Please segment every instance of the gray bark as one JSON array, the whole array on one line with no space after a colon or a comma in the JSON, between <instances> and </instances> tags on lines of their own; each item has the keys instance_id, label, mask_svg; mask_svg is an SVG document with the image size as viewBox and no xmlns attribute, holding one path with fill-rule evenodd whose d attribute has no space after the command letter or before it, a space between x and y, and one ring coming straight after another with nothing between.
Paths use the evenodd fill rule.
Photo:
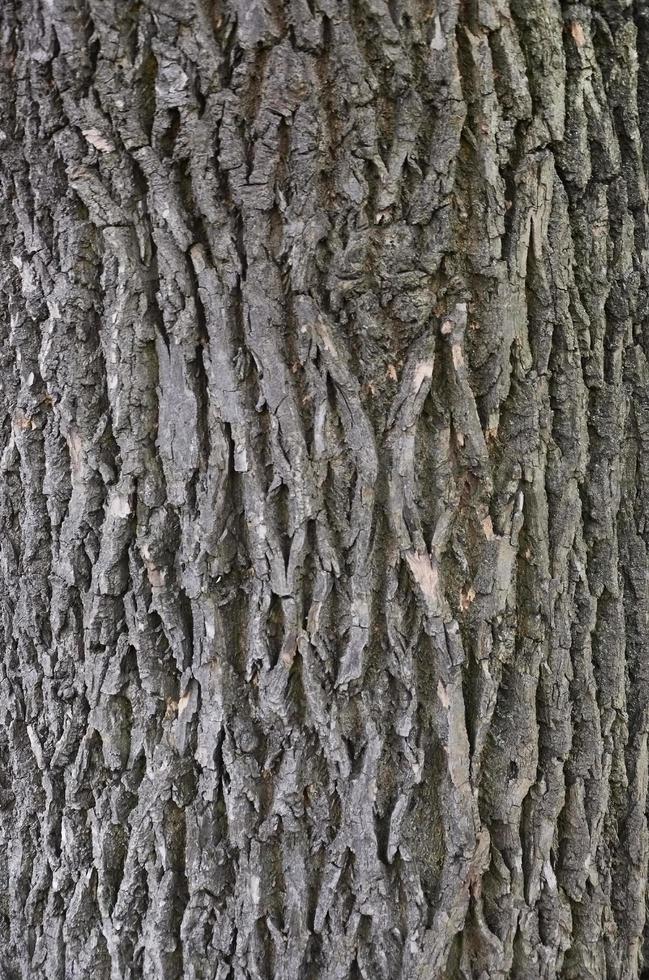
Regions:
<instances>
[{"instance_id":1,"label":"gray bark","mask_svg":"<svg viewBox=\"0 0 649 980\"><path fill-rule=\"evenodd\" d=\"M2 980L210 980L280 978L444 980L638 978L649 959L646 924L649 691L649 306L648 301L649 5L636 0L4 0L0 14L0 965Z\"/></svg>"}]
</instances>

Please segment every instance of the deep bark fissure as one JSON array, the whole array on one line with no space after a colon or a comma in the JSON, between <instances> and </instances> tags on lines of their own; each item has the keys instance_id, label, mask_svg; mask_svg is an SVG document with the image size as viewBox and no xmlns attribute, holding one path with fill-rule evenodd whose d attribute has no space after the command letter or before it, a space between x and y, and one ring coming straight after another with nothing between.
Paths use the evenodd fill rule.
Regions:
<instances>
[{"instance_id":1,"label":"deep bark fissure","mask_svg":"<svg viewBox=\"0 0 649 980\"><path fill-rule=\"evenodd\" d=\"M647 15L640 2L345 0L142 0L7 0L0 12L0 295L0 628L4 649L0 678L0 973L16 978L342 977L385 978L635 978L646 974L649 770L647 459Z\"/></svg>"}]
</instances>

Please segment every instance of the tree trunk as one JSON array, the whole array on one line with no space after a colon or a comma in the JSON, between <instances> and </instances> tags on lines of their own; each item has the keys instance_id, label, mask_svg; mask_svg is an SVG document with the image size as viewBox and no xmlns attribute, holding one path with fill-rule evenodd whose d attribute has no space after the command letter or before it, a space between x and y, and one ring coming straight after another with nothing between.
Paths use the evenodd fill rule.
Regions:
<instances>
[{"instance_id":1,"label":"tree trunk","mask_svg":"<svg viewBox=\"0 0 649 980\"><path fill-rule=\"evenodd\" d=\"M649 4L624 0L4 0L0 15L0 289L0 611L2 641L0 751L0 974L3 980L241 980L245 978L411 980L639 978L649 955L646 926L649 691L649 226Z\"/></svg>"}]
</instances>

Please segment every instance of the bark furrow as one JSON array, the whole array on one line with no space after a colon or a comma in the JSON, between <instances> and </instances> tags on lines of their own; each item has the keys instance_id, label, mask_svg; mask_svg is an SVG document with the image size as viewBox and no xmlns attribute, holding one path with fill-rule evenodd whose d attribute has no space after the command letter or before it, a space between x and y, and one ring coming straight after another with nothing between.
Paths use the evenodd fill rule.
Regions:
<instances>
[{"instance_id":1,"label":"bark furrow","mask_svg":"<svg viewBox=\"0 0 649 980\"><path fill-rule=\"evenodd\" d=\"M636 0L7 0L0 11L0 638L0 973L9 980L278 978L628 980L649 974L646 919L649 692L649 302L648 298L649 8Z\"/></svg>"}]
</instances>

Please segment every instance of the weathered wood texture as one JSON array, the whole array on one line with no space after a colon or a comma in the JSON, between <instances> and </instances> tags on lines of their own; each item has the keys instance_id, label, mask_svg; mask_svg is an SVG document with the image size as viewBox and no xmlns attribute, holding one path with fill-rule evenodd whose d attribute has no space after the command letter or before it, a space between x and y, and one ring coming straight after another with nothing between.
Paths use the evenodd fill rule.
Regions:
<instances>
[{"instance_id":1,"label":"weathered wood texture","mask_svg":"<svg viewBox=\"0 0 649 980\"><path fill-rule=\"evenodd\" d=\"M649 697L649 328L648 305L649 4L614 0L169 0L3 0L0 16L0 635L0 951L2 980L299 978L393 980L638 978L645 958Z\"/></svg>"}]
</instances>

